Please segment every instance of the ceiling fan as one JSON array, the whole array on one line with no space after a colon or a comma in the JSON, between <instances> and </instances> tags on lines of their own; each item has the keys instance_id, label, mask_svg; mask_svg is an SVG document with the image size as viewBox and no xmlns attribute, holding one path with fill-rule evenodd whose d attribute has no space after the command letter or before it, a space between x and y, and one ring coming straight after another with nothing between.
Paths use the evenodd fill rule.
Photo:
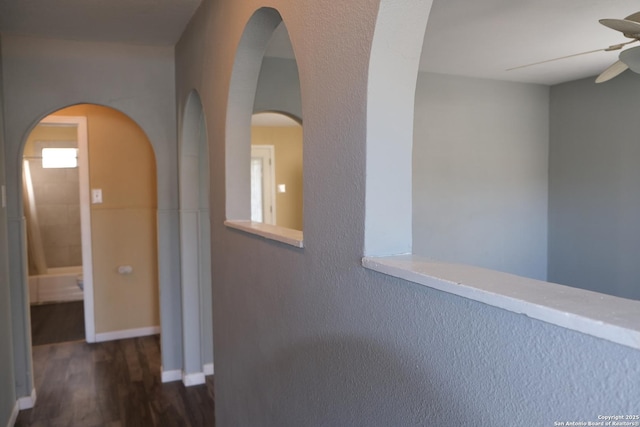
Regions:
<instances>
[{"instance_id":1,"label":"ceiling fan","mask_svg":"<svg viewBox=\"0 0 640 427\"><path fill-rule=\"evenodd\" d=\"M640 11L621 19L602 19L598 21L603 25L620 32L626 37L633 40L609 46L606 48L589 51L538 62L508 69L507 71L529 67L535 65L602 51L611 51L620 50L626 46L640 41ZM599 75L596 80L596 83L603 83L617 76L628 69L640 74L640 45L620 52L618 60Z\"/></svg>"},{"instance_id":2,"label":"ceiling fan","mask_svg":"<svg viewBox=\"0 0 640 427\"><path fill-rule=\"evenodd\" d=\"M619 56L619 60L614 63L598 76L595 83L601 83L610 80L628 69L630 69L636 73L640 73L640 45L636 47L622 51ZM601 19L599 22L604 25L615 30L622 32L625 37L633 39L631 41L610 47L604 50L617 50L628 44L640 41L640 12L628 16L624 19Z\"/></svg>"}]
</instances>

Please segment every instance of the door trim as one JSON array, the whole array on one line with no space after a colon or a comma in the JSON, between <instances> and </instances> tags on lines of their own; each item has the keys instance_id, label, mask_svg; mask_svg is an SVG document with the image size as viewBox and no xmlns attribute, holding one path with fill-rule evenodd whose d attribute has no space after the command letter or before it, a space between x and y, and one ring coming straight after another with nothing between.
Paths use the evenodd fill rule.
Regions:
<instances>
[{"instance_id":1,"label":"door trim","mask_svg":"<svg viewBox=\"0 0 640 427\"><path fill-rule=\"evenodd\" d=\"M251 145L251 158L261 158L263 169L262 184L263 206L263 223L267 224L276 225L276 204L275 153L275 149L273 145L258 145Z\"/></svg>"}]
</instances>

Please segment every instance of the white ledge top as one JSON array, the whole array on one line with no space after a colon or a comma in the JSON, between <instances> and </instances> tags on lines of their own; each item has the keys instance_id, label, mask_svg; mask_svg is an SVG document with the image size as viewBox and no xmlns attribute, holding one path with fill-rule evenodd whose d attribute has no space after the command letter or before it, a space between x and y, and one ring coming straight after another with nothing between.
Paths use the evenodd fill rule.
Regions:
<instances>
[{"instance_id":1,"label":"white ledge top","mask_svg":"<svg viewBox=\"0 0 640 427\"><path fill-rule=\"evenodd\" d=\"M626 299L571 287L537 280L477 267L439 262L412 255L400 255L385 257L366 257L362 259L363 267L382 273L477 301L569 329L607 340L640 350L640 301Z\"/></svg>"},{"instance_id":2,"label":"white ledge top","mask_svg":"<svg viewBox=\"0 0 640 427\"><path fill-rule=\"evenodd\" d=\"M278 226L245 220L228 220L224 222L225 226L252 234L257 235L266 239L272 240L300 248L304 248L303 232L301 231Z\"/></svg>"}]
</instances>

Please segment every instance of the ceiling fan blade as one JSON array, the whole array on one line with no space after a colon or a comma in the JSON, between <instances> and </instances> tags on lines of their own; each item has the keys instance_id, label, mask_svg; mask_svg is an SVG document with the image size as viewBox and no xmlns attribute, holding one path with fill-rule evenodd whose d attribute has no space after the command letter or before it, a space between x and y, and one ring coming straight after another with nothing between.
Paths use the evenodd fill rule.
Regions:
<instances>
[{"instance_id":1,"label":"ceiling fan blade","mask_svg":"<svg viewBox=\"0 0 640 427\"><path fill-rule=\"evenodd\" d=\"M640 22L640 12L636 12L638 13L635 13L626 17L625 20L631 21Z\"/></svg>"},{"instance_id":2,"label":"ceiling fan blade","mask_svg":"<svg viewBox=\"0 0 640 427\"><path fill-rule=\"evenodd\" d=\"M636 38L640 37L640 23L633 20L621 19L602 19L598 21L603 25L615 30L622 32L626 37L632 38ZM635 15L631 15L635 20L637 14L633 14Z\"/></svg>"},{"instance_id":3,"label":"ceiling fan blade","mask_svg":"<svg viewBox=\"0 0 640 427\"><path fill-rule=\"evenodd\" d=\"M602 83L607 81L617 76L629 68L625 63L621 61L617 61L609 67L603 72L598 76L595 82L598 83Z\"/></svg>"}]
</instances>

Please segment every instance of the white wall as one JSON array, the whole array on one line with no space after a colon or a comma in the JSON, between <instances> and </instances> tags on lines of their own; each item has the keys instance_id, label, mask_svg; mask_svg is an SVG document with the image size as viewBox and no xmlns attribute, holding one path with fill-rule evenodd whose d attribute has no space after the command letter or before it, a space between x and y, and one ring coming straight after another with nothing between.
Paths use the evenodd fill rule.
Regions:
<instances>
[{"instance_id":1,"label":"white wall","mask_svg":"<svg viewBox=\"0 0 640 427\"><path fill-rule=\"evenodd\" d=\"M13 36L5 36L2 40L3 57L8 208L9 221L12 303L17 392L20 397L31 393L32 377L30 365L30 346L27 297L24 290L24 264L20 256L23 250L23 225L22 208L19 202L21 144L33 126L44 116L63 107L79 103L91 103L109 106L125 113L140 125L153 145L157 163L158 191L158 238L163 364L165 369L177 369L181 366L180 341L179 266L176 127L174 81L174 56L172 47L129 46L114 44L53 40Z\"/></svg>"},{"instance_id":2,"label":"white wall","mask_svg":"<svg viewBox=\"0 0 640 427\"><path fill-rule=\"evenodd\" d=\"M637 396L640 392L640 352L480 303L368 271L361 266L365 237L368 138L381 138L367 133L370 52L379 3L366 0L327 3L310 0L275 0L269 3L281 10L297 55L305 126L304 249L296 249L225 227L225 154L228 92L236 50L245 25L256 9L266 4L260 0L206 0L176 48L177 97L181 106L192 88L200 93L206 115L210 149L214 356L216 367L216 421L223 425L387 426L392 425L507 425L550 426L556 421L592 419L603 413L638 413ZM376 64L385 63L389 97L412 82L392 80L393 68L400 65L377 57ZM408 16L419 1L383 0L382 11L405 11ZM410 164L395 164L388 172L393 175ZM394 144L393 134L379 143ZM379 112L394 105L379 105Z\"/></svg>"},{"instance_id":3,"label":"white wall","mask_svg":"<svg viewBox=\"0 0 640 427\"><path fill-rule=\"evenodd\" d=\"M551 91L549 254L549 281L634 299L640 299L640 264L637 259L640 248L640 167L640 78L630 71L604 84L595 85L592 78L554 86Z\"/></svg>"},{"instance_id":4,"label":"white wall","mask_svg":"<svg viewBox=\"0 0 640 427\"><path fill-rule=\"evenodd\" d=\"M543 280L547 278L547 224L549 101L549 87L426 73L420 73L416 92L413 161L413 253L442 261L474 265Z\"/></svg>"}]
</instances>

